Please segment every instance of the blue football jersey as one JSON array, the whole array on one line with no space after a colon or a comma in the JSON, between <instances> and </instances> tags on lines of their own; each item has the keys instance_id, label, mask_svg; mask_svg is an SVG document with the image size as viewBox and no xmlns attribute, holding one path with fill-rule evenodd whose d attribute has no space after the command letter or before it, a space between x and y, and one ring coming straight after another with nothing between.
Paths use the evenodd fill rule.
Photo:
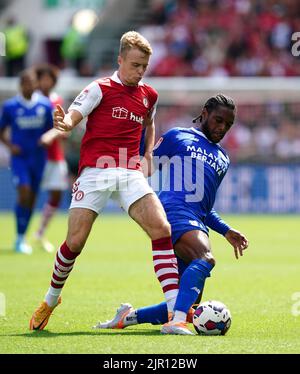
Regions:
<instances>
[{"instance_id":1,"label":"blue football jersey","mask_svg":"<svg viewBox=\"0 0 300 374\"><path fill-rule=\"evenodd\" d=\"M193 127L189 128L182 128L176 127L167 132L157 143L154 149L154 162L157 168L161 170L163 180L159 198L166 209L171 208L174 212L174 208L183 209L192 209L201 220L205 219L210 213L213 207L215 201L217 190L225 175L228 169L230 161L228 156L221 146L210 141L206 137L199 129Z\"/></svg>"},{"instance_id":2,"label":"blue football jersey","mask_svg":"<svg viewBox=\"0 0 300 374\"><path fill-rule=\"evenodd\" d=\"M34 93L31 100L26 100L20 94L4 102L0 116L0 128L10 127L11 131L11 143L20 147L22 151L20 157L28 158L44 156L45 154L45 149L39 143L40 136L53 127L52 106L50 101L45 97L37 93Z\"/></svg>"}]
</instances>

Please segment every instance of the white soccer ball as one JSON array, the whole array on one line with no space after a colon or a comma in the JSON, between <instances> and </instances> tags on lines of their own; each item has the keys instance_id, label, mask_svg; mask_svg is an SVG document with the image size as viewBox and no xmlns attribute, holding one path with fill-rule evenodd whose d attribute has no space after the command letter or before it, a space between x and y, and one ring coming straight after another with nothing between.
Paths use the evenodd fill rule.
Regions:
<instances>
[{"instance_id":1,"label":"white soccer ball","mask_svg":"<svg viewBox=\"0 0 300 374\"><path fill-rule=\"evenodd\" d=\"M225 335L230 327L231 323L231 314L228 308L222 303L218 301L208 301L200 304L195 311L193 317L193 324L198 334L203 335Z\"/></svg>"}]
</instances>

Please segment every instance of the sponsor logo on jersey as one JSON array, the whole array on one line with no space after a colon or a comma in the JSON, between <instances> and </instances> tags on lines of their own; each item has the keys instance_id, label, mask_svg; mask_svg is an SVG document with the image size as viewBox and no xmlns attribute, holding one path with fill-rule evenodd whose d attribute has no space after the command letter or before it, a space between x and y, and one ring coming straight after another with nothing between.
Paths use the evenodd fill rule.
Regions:
<instances>
[{"instance_id":1,"label":"sponsor logo on jersey","mask_svg":"<svg viewBox=\"0 0 300 374\"><path fill-rule=\"evenodd\" d=\"M130 115L130 120L141 124L142 125L144 121L144 117L135 115L135 114L131 112Z\"/></svg>"},{"instance_id":2,"label":"sponsor logo on jersey","mask_svg":"<svg viewBox=\"0 0 300 374\"><path fill-rule=\"evenodd\" d=\"M204 148L198 147L194 145L187 145L186 150L191 153L190 154L191 158L195 159L200 160L208 165L216 171L219 176L226 173L227 170L229 165L229 159L220 151L218 151L217 156L214 152L208 151Z\"/></svg>"},{"instance_id":3,"label":"sponsor logo on jersey","mask_svg":"<svg viewBox=\"0 0 300 374\"><path fill-rule=\"evenodd\" d=\"M138 123L143 124L144 120L144 117L140 116L137 115L131 112L129 116L129 112L126 108L122 107L115 107L113 108L112 109L112 117L118 119L128 119L128 117L130 121L133 121Z\"/></svg>"},{"instance_id":4,"label":"sponsor logo on jersey","mask_svg":"<svg viewBox=\"0 0 300 374\"><path fill-rule=\"evenodd\" d=\"M38 106L36 110L37 115L40 116L44 116L46 111L45 107L41 106Z\"/></svg>"},{"instance_id":5,"label":"sponsor logo on jersey","mask_svg":"<svg viewBox=\"0 0 300 374\"><path fill-rule=\"evenodd\" d=\"M128 110L122 107L114 107L112 110L112 116L113 118L122 119L127 119L128 115Z\"/></svg>"}]
</instances>

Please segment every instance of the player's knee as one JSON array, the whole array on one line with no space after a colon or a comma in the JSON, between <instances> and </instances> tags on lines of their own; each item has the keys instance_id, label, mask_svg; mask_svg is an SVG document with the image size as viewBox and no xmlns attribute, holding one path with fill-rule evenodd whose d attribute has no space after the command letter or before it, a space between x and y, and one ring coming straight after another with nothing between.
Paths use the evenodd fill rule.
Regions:
<instances>
[{"instance_id":1,"label":"player's knee","mask_svg":"<svg viewBox=\"0 0 300 374\"><path fill-rule=\"evenodd\" d=\"M19 195L18 202L19 205L25 208L31 208L31 200L32 200L29 192L25 191Z\"/></svg>"},{"instance_id":2,"label":"player's knee","mask_svg":"<svg viewBox=\"0 0 300 374\"><path fill-rule=\"evenodd\" d=\"M171 227L167 220L166 221L162 223L162 222L154 227L151 228L149 234L152 240L154 240L171 236Z\"/></svg>"},{"instance_id":3,"label":"player's knee","mask_svg":"<svg viewBox=\"0 0 300 374\"><path fill-rule=\"evenodd\" d=\"M167 220L162 224L161 224L159 228L158 227L159 235L162 239L163 238L171 236L171 227Z\"/></svg>"},{"instance_id":4,"label":"player's knee","mask_svg":"<svg viewBox=\"0 0 300 374\"><path fill-rule=\"evenodd\" d=\"M68 247L69 248L71 252L78 253L80 253L82 250L84 246L85 242L78 237L74 236L76 237L71 238L67 238L66 242Z\"/></svg>"},{"instance_id":5,"label":"player's knee","mask_svg":"<svg viewBox=\"0 0 300 374\"><path fill-rule=\"evenodd\" d=\"M209 252L207 253L205 253L205 254L201 259L207 262L213 267L215 267L216 263L216 261L212 254Z\"/></svg>"}]
</instances>

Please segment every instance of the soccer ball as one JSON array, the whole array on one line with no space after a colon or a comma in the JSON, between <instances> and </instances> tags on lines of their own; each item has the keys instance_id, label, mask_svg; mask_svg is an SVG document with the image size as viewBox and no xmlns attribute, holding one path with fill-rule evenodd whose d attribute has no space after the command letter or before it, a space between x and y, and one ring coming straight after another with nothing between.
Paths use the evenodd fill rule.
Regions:
<instances>
[{"instance_id":1,"label":"soccer ball","mask_svg":"<svg viewBox=\"0 0 300 374\"><path fill-rule=\"evenodd\" d=\"M208 301L200 304L195 311L193 317L193 324L198 334L203 335L225 335L230 327L231 323L231 314L228 308L222 303L218 301Z\"/></svg>"}]
</instances>

